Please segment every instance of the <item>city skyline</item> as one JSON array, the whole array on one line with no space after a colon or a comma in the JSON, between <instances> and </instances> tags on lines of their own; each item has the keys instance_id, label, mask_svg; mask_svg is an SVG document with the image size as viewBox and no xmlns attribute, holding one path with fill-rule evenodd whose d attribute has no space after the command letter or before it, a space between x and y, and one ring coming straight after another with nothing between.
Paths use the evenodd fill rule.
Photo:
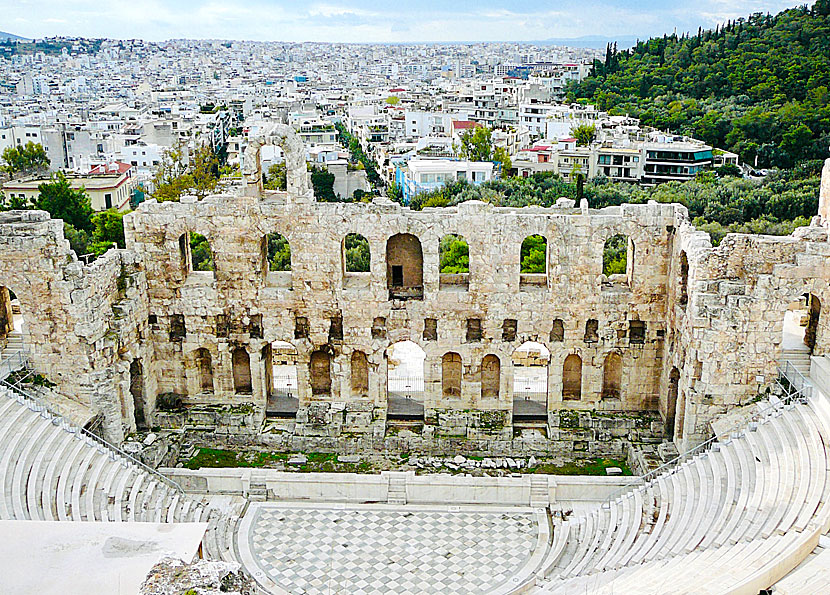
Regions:
<instances>
[{"instance_id":1,"label":"city skyline","mask_svg":"<svg viewBox=\"0 0 830 595\"><path fill-rule=\"evenodd\" d=\"M366 0L316 2L300 9L283 0L259 0L243 3L237 0L220 3L212 0L189 0L174 3L158 0L136 3L115 0L104 5L86 0L70 4L39 0L0 0L0 9L13 16L2 26L7 32L29 38L60 36L135 38L157 41L176 38L298 42L311 41L386 43L512 41L531 41L589 36L645 38L673 31L694 31L757 12L776 12L799 3L789 1L757 0L730 3L723 0L703 0L691 6L678 2L593 0L575 5L561 5L535 0L523 3L460 0L451 4L434 0L423 0L393 7Z\"/></svg>"}]
</instances>

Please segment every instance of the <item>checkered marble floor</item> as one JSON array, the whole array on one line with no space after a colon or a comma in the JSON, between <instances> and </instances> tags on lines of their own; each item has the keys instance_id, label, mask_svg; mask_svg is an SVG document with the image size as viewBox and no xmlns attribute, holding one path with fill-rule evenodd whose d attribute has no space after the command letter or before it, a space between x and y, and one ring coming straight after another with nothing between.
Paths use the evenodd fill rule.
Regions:
<instances>
[{"instance_id":1,"label":"checkered marble floor","mask_svg":"<svg viewBox=\"0 0 830 595\"><path fill-rule=\"evenodd\" d=\"M238 537L240 550L254 576L265 577L290 594L326 595L337 593L360 595L378 594L466 594L485 593L507 581L529 562L537 543L539 528L536 516L530 511L442 508L429 509L404 507L350 505L346 506L263 504L251 506L246 516L253 515Z\"/></svg>"}]
</instances>

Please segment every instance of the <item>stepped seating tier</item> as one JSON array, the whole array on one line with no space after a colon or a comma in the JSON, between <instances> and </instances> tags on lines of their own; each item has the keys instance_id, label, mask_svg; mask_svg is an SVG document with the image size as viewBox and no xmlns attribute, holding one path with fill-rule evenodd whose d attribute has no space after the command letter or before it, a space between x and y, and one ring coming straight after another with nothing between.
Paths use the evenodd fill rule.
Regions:
<instances>
[{"instance_id":1,"label":"stepped seating tier","mask_svg":"<svg viewBox=\"0 0 830 595\"><path fill-rule=\"evenodd\" d=\"M535 593L700 593L757 592L773 583L799 564L817 544L819 535L830 529L830 403L820 392L807 400L785 404L775 400L759 405L762 413L744 429L713 443L710 447L633 490L579 518L571 518L554 524L554 540L537 574ZM800 578L791 578L789 585L812 584L824 575L814 563Z\"/></svg>"},{"instance_id":2,"label":"stepped seating tier","mask_svg":"<svg viewBox=\"0 0 830 595\"><path fill-rule=\"evenodd\" d=\"M23 520L174 523L183 522L208 522L204 544L207 557L218 560L237 561L232 541L242 503L215 508L210 503L183 493L125 456L88 435L19 392L0 385L0 482L3 492L0 498L0 520Z\"/></svg>"}]
</instances>

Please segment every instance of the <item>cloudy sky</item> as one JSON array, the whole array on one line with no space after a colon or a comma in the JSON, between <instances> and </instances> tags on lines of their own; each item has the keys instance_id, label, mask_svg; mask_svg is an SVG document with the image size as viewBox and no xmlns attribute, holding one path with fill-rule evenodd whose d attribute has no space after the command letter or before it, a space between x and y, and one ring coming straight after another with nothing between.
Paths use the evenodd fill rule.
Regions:
<instances>
[{"instance_id":1,"label":"cloudy sky","mask_svg":"<svg viewBox=\"0 0 830 595\"><path fill-rule=\"evenodd\" d=\"M0 0L0 30L28 37L62 35L159 40L174 38L208 38L298 41L387 42L431 41L530 40L591 35L611 36L628 35L645 37L673 31L691 31L755 12L776 12L799 3L767 0L587 0L566 2L550 0L450 0L371 1L364 0L128 0Z\"/></svg>"}]
</instances>

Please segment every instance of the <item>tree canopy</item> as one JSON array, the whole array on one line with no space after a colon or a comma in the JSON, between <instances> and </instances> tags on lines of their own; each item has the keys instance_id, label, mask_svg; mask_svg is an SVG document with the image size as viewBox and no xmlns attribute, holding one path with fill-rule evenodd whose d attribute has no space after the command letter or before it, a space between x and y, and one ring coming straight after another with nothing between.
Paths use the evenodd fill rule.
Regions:
<instances>
[{"instance_id":1,"label":"tree canopy","mask_svg":"<svg viewBox=\"0 0 830 595\"><path fill-rule=\"evenodd\" d=\"M50 181L42 183L38 187L39 195L34 204L35 208L49 212L52 218L61 219L66 223L86 232L91 232L93 227L91 218L92 212L90 199L83 187L77 189L73 189L66 177L61 171L51 175Z\"/></svg>"},{"instance_id":2,"label":"tree canopy","mask_svg":"<svg viewBox=\"0 0 830 595\"><path fill-rule=\"evenodd\" d=\"M50 165L50 161L42 145L31 141L23 145L19 145L15 147L8 147L2 151L2 159L5 164L2 169L11 175L25 174L47 169Z\"/></svg>"},{"instance_id":3,"label":"tree canopy","mask_svg":"<svg viewBox=\"0 0 830 595\"><path fill-rule=\"evenodd\" d=\"M640 118L643 124L690 135L739 154L744 161L763 167L790 167L800 160L826 157L830 136L830 0L819 0L812 7L802 6L786 10L774 16L757 13L696 34L670 35L639 42L633 49L618 51L615 45L608 45L604 61L595 60L591 76L567 89L570 100L590 102L613 115L630 115Z\"/></svg>"},{"instance_id":4,"label":"tree canopy","mask_svg":"<svg viewBox=\"0 0 830 595\"><path fill-rule=\"evenodd\" d=\"M178 201L182 195L191 194L196 196L200 200L216 190L219 183L219 159L210 146L202 145L193 152L186 164L183 151L180 147L175 147L164 152L164 156L154 174L152 180L154 190L151 196L159 201Z\"/></svg>"}]
</instances>

